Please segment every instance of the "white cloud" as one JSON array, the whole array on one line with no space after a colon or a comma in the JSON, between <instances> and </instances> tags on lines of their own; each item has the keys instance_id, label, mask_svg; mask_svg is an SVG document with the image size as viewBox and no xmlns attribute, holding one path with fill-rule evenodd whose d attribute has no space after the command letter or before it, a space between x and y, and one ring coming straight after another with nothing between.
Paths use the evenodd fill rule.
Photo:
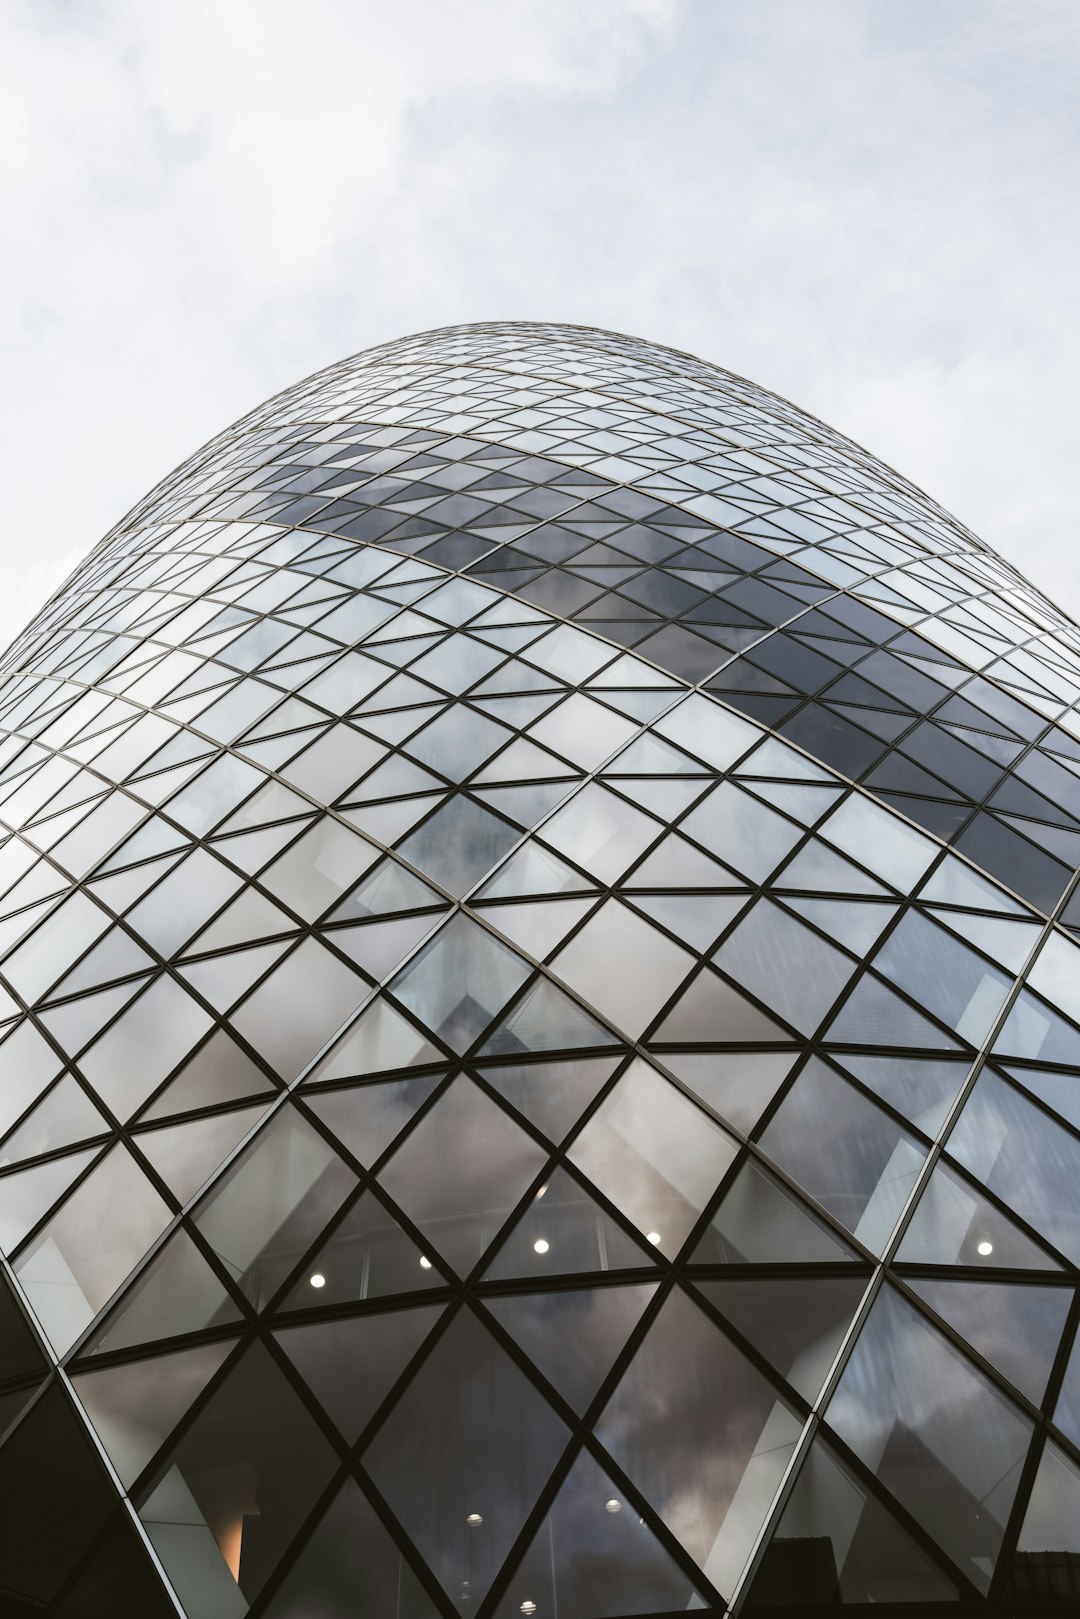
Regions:
<instances>
[{"instance_id":1,"label":"white cloud","mask_svg":"<svg viewBox=\"0 0 1080 1619\"><path fill-rule=\"evenodd\" d=\"M263 0L107 0L83 6L27 0L0 13L0 196L8 248L0 263L0 330L8 475L0 640L20 627L34 591L89 546L169 467L269 392L354 349L448 321L497 317L565 318L626 330L692 350L779 390L884 456L1080 612L1070 459L1076 432L1072 382L1080 357L1073 285L1078 252L1075 78L1080 56L1080 11L1071 0L962 0L943 8L917 0L776 0L750 7L711 0L514 0L514 4Z\"/></svg>"}]
</instances>

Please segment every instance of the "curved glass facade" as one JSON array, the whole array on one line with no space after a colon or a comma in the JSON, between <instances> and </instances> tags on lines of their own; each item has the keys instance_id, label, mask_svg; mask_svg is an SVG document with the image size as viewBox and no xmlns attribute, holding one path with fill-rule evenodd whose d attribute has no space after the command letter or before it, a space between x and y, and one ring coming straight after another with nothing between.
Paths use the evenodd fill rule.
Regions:
<instances>
[{"instance_id":1,"label":"curved glass facade","mask_svg":"<svg viewBox=\"0 0 1080 1619\"><path fill-rule=\"evenodd\" d=\"M773 395L688 356L595 330L509 323L446 329L368 351L279 394L190 458L99 545L8 653L0 670L0 1493L0 1613L291 1619L602 1619L687 1612L1072 1613L1080 1602L1080 1001L1080 630L921 492L854 445Z\"/></svg>"}]
</instances>

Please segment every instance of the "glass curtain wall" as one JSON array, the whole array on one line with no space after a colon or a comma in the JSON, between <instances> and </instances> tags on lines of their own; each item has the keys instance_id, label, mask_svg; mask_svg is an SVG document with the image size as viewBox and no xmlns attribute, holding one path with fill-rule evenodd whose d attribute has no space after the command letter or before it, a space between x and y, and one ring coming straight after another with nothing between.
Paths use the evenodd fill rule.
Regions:
<instances>
[{"instance_id":1,"label":"glass curtain wall","mask_svg":"<svg viewBox=\"0 0 1080 1619\"><path fill-rule=\"evenodd\" d=\"M0 1611L216 1619L612 1619L685 1613L1072 1614L1080 1603L1080 728L1080 630L958 522L871 455L774 395L695 358L595 329L509 323L424 333L344 360L269 401L193 455L103 540L0 662Z\"/></svg>"}]
</instances>

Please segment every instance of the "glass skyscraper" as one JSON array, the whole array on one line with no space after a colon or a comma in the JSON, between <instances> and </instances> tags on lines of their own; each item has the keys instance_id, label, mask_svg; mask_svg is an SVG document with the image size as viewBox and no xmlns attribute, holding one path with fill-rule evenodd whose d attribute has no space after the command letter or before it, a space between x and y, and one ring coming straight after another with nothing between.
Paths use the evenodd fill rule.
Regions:
<instances>
[{"instance_id":1,"label":"glass skyscraper","mask_svg":"<svg viewBox=\"0 0 1080 1619\"><path fill-rule=\"evenodd\" d=\"M872 456L778 397L693 357L593 329L509 323L438 330L357 355L276 396L192 456L102 541L4 658L0 694L0 1614L238 1619L602 1619L699 1611L1037 1614L1080 1610L1080 827L1080 629L959 523Z\"/></svg>"}]
</instances>

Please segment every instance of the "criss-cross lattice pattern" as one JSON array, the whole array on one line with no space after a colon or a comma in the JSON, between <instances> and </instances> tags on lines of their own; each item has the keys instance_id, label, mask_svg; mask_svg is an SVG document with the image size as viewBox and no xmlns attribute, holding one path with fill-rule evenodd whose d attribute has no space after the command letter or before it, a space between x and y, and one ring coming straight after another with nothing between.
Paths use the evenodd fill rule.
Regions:
<instances>
[{"instance_id":1,"label":"criss-cross lattice pattern","mask_svg":"<svg viewBox=\"0 0 1080 1619\"><path fill-rule=\"evenodd\" d=\"M263 405L182 465L100 544L9 652L0 668L0 1467L0 1613L347 1619L613 1619L699 1610L1041 1613L1080 1602L1080 1113L1080 631L1003 561L895 472L782 400L694 358L593 329L508 323L431 332L345 360Z\"/></svg>"}]
</instances>

